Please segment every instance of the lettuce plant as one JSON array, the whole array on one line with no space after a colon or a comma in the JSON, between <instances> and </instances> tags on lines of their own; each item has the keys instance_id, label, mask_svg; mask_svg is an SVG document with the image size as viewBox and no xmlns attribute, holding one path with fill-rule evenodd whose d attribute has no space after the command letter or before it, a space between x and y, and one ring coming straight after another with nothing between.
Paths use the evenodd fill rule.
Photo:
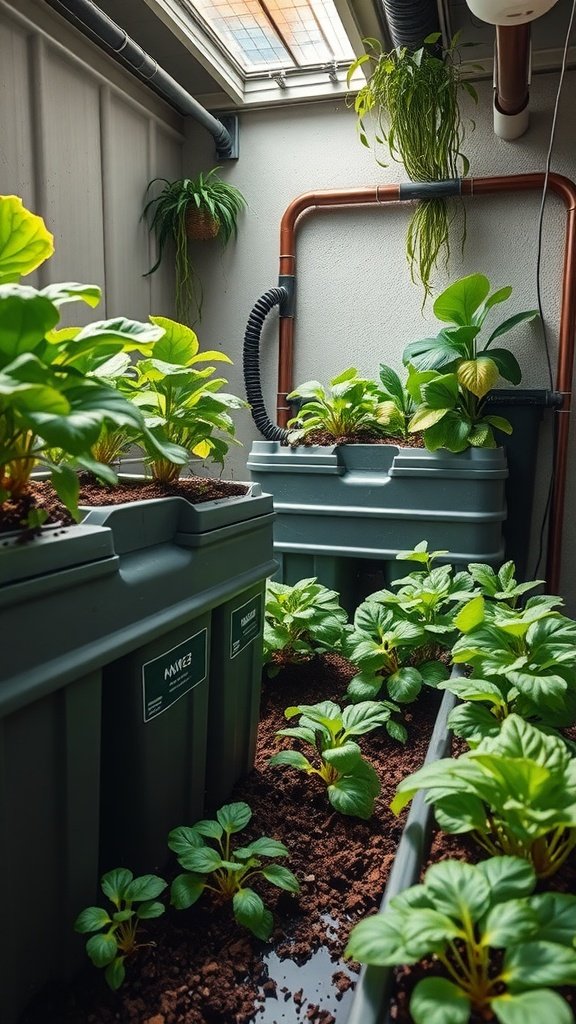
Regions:
<instances>
[{"instance_id":1,"label":"lettuce plant","mask_svg":"<svg viewBox=\"0 0 576 1024\"><path fill-rule=\"evenodd\" d=\"M476 842L490 854L503 853L522 857L530 861L538 877L547 878L557 871L576 845L576 761L560 738L544 734L517 715L510 715L504 722L498 735L484 740L474 749L457 758L446 758L424 766L401 782L390 808L398 814L420 789L426 790L426 801L434 805L436 817L441 828L450 833L471 833Z\"/></svg>"},{"instance_id":2,"label":"lettuce plant","mask_svg":"<svg viewBox=\"0 0 576 1024\"><path fill-rule=\"evenodd\" d=\"M576 896L552 892L532 895L536 878L530 865L514 856L494 857L476 866L450 859L430 867L421 883L392 898L386 911L363 920L352 931L345 954L364 963L379 965L413 964L432 955L442 966L444 975L426 977L415 985L410 1002L410 1015L415 1024L468 1024L473 1013L483 1020L495 1019L501 1024L542 1024L543 1019L559 1024L573 1024L572 1010L553 987L576 984L576 952L572 946L576 928Z\"/></svg>"},{"instance_id":3,"label":"lettuce plant","mask_svg":"<svg viewBox=\"0 0 576 1024\"><path fill-rule=\"evenodd\" d=\"M191 827L179 826L169 833L168 845L177 855L179 864L187 871L174 879L171 888L171 903L178 909L186 909L195 904L205 891L213 893L220 899L232 901L233 913L237 923L247 928L260 939L267 940L272 932L273 918L260 896L248 883L259 876L281 889L294 893L299 892L299 884L294 874L284 866L264 861L288 857L288 850L280 841L267 837L261 837L243 847L233 847L232 836L242 831L251 820L252 812L247 803L238 802L225 805L216 812L216 820L201 820Z\"/></svg>"},{"instance_id":4,"label":"lettuce plant","mask_svg":"<svg viewBox=\"0 0 576 1024\"><path fill-rule=\"evenodd\" d=\"M104 875L101 880L101 889L115 908L111 912L99 907L89 907L82 911L77 918L74 926L76 931L83 934L94 933L87 941L86 950L94 966L104 969L104 975L107 983L114 991L120 987L125 977L124 961L144 945L136 940L140 922L159 917L164 913L165 907L157 899L167 887L167 882L158 876L146 875L134 878L132 872L124 868L117 868Z\"/></svg>"},{"instance_id":5,"label":"lettuce plant","mask_svg":"<svg viewBox=\"0 0 576 1024\"><path fill-rule=\"evenodd\" d=\"M297 415L287 425L292 428L289 437L290 443L296 443L315 430L324 431L336 441L343 437L352 438L359 433L367 431L376 435L384 436L387 432L388 408L381 409L378 388L373 381L359 377L356 368L348 368L330 381L329 392L319 381L310 381L303 384L287 396L289 400L302 399L303 403Z\"/></svg>"},{"instance_id":6,"label":"lettuce plant","mask_svg":"<svg viewBox=\"0 0 576 1024\"><path fill-rule=\"evenodd\" d=\"M189 458L193 455L222 464L231 444L239 444L235 437L235 426L229 411L247 407L247 403L236 396L220 391L227 379L214 376L214 366L197 367L200 362L231 362L228 356L218 351L199 351L198 337L191 328L164 317L153 316L149 319L163 334L151 358L138 360L131 374L121 380L123 390L143 414L148 431L136 440L144 450L154 478L163 482L178 480L183 465L159 456L159 446L169 444L185 450Z\"/></svg>"},{"instance_id":7,"label":"lettuce plant","mask_svg":"<svg viewBox=\"0 0 576 1024\"><path fill-rule=\"evenodd\" d=\"M375 800L382 788L374 768L362 758L360 747L352 738L372 731L387 723L392 710L398 709L385 702L368 701L347 707L342 711L339 706L329 700L319 704L287 708L284 715L288 720L300 714L299 726L279 730L276 735L298 739L313 747L320 766L315 765L298 750L283 750L270 759L270 765L294 767L308 774L318 775L326 784L329 803L342 814L368 819L372 814Z\"/></svg>"},{"instance_id":8,"label":"lettuce plant","mask_svg":"<svg viewBox=\"0 0 576 1024\"><path fill-rule=\"evenodd\" d=\"M264 650L264 663L270 676L276 675L280 670L279 655L282 663L299 663L320 652L339 649L344 627L347 621L347 613L339 606L339 594L319 584L314 577L304 579L292 586L271 581L267 585L263 642Z\"/></svg>"},{"instance_id":9,"label":"lettuce plant","mask_svg":"<svg viewBox=\"0 0 576 1024\"><path fill-rule=\"evenodd\" d=\"M470 447L496 447L494 428L508 434L513 428L505 418L485 412L484 399L501 377L517 386L523 374L515 357L508 349L492 347L492 343L522 323L537 318L538 310L532 310L516 313L498 325L484 343L478 338L491 309L510 298L512 288L507 286L491 293L489 280L482 274L473 274L456 281L437 297L433 307L436 318L446 324L436 337L427 338L410 343L404 351L403 361L411 370L407 386L418 407L408 426L411 432L423 432L426 447L431 450L446 448L455 453Z\"/></svg>"}]
</instances>

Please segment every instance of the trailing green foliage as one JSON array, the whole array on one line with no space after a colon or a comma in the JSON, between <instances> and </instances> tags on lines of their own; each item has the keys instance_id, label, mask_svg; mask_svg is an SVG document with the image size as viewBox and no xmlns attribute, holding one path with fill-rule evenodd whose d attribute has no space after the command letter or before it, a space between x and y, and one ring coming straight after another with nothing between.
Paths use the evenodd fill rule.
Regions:
<instances>
[{"instance_id":1,"label":"trailing green foliage","mask_svg":"<svg viewBox=\"0 0 576 1024\"><path fill-rule=\"evenodd\" d=\"M356 95L354 106L358 118L360 139L365 146L370 146L366 121L369 114L376 120L375 144L387 147L391 159L403 163L409 177L416 182L435 182L468 175L469 162L462 152L465 132L459 109L459 95L462 88L476 101L475 89L462 76L456 35L448 48L439 52L440 33L435 33L424 40L424 46L415 52L401 46L385 54L378 39L365 39L366 52L351 65L348 74L348 85L358 68L369 71L367 83ZM409 224L406 248L412 279L420 278L427 298L431 291L431 276L443 251L446 264L450 253L450 229L453 213L445 199L435 198L419 202Z\"/></svg>"},{"instance_id":2,"label":"trailing green foliage","mask_svg":"<svg viewBox=\"0 0 576 1024\"><path fill-rule=\"evenodd\" d=\"M245 927L260 939L267 940L272 932L273 919L258 893L247 884L260 876L273 885L290 893L298 893L300 885L294 874L286 867L276 863L265 863L289 856L283 843L268 837L261 837L242 847L233 847L232 836L244 830L250 821L252 814L250 807L242 801L225 805L216 812L216 820L201 820L191 827L179 826L169 833L168 845L177 855L179 864L187 871L174 879L171 888L171 902L178 910L187 909L197 901L205 891L215 893L217 897L232 901L233 914L237 923Z\"/></svg>"},{"instance_id":3,"label":"trailing green foliage","mask_svg":"<svg viewBox=\"0 0 576 1024\"><path fill-rule=\"evenodd\" d=\"M437 319L448 325L436 337L426 338L410 343L404 350L403 359L410 371L407 387L418 407L409 424L410 432L423 432L426 447L433 451L441 447L457 453L469 447L495 447L494 429L510 434L512 427L506 419L485 412L484 399L501 377L516 385L520 383L522 374L515 356L507 349L491 347L492 343L521 323L535 319L539 315L537 310L524 311L511 316L493 330L485 343L481 343L479 335L490 310L510 297L513 288L507 286L490 293L490 283L484 275L474 274L457 280L435 299L433 308Z\"/></svg>"},{"instance_id":4,"label":"trailing green foliage","mask_svg":"<svg viewBox=\"0 0 576 1024\"><path fill-rule=\"evenodd\" d=\"M154 478L166 483L178 479L183 467L192 455L222 464L231 443L239 444L235 437L235 426L228 410L246 408L248 403L238 397L220 391L228 380L214 376L214 366L197 367L199 363L214 362L232 363L228 356L218 351L200 351L197 336L191 328L164 317L151 316L150 321L164 332L151 357L139 360L121 382L122 389L143 414L147 429L145 434L135 439L145 451ZM183 449L189 454L178 462L171 458L163 458L158 453L167 448L172 451Z\"/></svg>"},{"instance_id":5,"label":"trailing green foliage","mask_svg":"<svg viewBox=\"0 0 576 1024\"><path fill-rule=\"evenodd\" d=\"M134 878L132 872L124 868L117 868L105 874L101 880L101 889L115 908L111 912L99 907L89 907L82 911L77 918L74 926L76 931L83 934L94 933L86 943L86 950L94 966L103 968L106 981L111 989L118 990L125 978L124 961L144 945L136 940L140 922L161 916L166 908L157 899L167 887L167 882L158 876L146 875Z\"/></svg>"},{"instance_id":6,"label":"trailing green foliage","mask_svg":"<svg viewBox=\"0 0 576 1024\"><path fill-rule=\"evenodd\" d=\"M556 872L576 845L576 762L560 738L544 734L513 713L504 721L498 735L483 740L478 747L457 758L447 758L428 764L402 781L391 805L393 811L398 814L420 789L426 789L426 802L434 804L436 817L441 828L450 833L470 832L478 843L491 854L500 853L517 855L530 861L538 877L547 878Z\"/></svg>"},{"instance_id":7,"label":"trailing green foliage","mask_svg":"<svg viewBox=\"0 0 576 1024\"><path fill-rule=\"evenodd\" d=\"M576 896L552 892L533 895L535 876L530 864L513 856L493 857L476 866L451 860L430 866L422 883L393 898L386 911L363 920L353 929L345 954L362 962L377 965L413 964L431 955L442 964L446 977L428 976L416 984L410 1000L410 1015L415 1024L468 1024L473 1013L485 1021L494 1017L501 1024L540 1024L547 1019L557 1024L573 1024L572 1011L553 987L576 984L576 952L572 946L576 928Z\"/></svg>"},{"instance_id":8,"label":"trailing green foliage","mask_svg":"<svg viewBox=\"0 0 576 1024\"><path fill-rule=\"evenodd\" d=\"M284 663L299 663L320 652L339 649L348 614L339 606L339 594L322 586L314 577L304 579L292 586L269 580L267 584L263 641L264 661L269 676L276 675Z\"/></svg>"},{"instance_id":9,"label":"trailing green foliage","mask_svg":"<svg viewBox=\"0 0 576 1024\"><path fill-rule=\"evenodd\" d=\"M207 237L219 235L224 246L237 234L237 218L247 204L243 195L236 187L220 178L215 167L206 173L202 172L194 179L179 179L172 182L163 178L156 178L148 184L147 193L158 181L164 185L159 194L146 203L142 216L149 219L149 229L155 233L158 245L158 259L147 274L153 274L161 264L168 243L173 242L176 248L175 270L176 290L176 308L178 317L185 321L193 317L192 322L200 319L203 295L201 283L194 271L189 258L186 220L189 210L201 211L214 221L214 228Z\"/></svg>"},{"instance_id":10,"label":"trailing green foliage","mask_svg":"<svg viewBox=\"0 0 576 1024\"><path fill-rule=\"evenodd\" d=\"M288 426L295 428L290 431L289 442L295 444L313 431L319 430L325 432L336 442L343 438L351 440L360 433L367 432L375 436L385 436L388 432L389 407L381 399L377 386L373 381L359 377L356 368L348 368L330 381L329 392L319 381L307 381L288 395L288 400L302 399L303 403L296 416L289 421Z\"/></svg>"},{"instance_id":11,"label":"trailing green foliage","mask_svg":"<svg viewBox=\"0 0 576 1024\"><path fill-rule=\"evenodd\" d=\"M284 715L288 720L300 714L299 726L281 730L275 735L297 739L314 748L320 762L318 768L297 750L284 750L272 757L269 763L273 766L283 765L296 768L308 774L318 775L326 784L329 802L335 809L343 814L366 819L372 815L375 800L381 788L377 773L362 757L360 747L351 737L363 735L387 723L392 710L398 709L384 701L368 701L347 707L342 711L339 706L329 700L319 704L287 708Z\"/></svg>"},{"instance_id":12,"label":"trailing green foliage","mask_svg":"<svg viewBox=\"0 0 576 1024\"><path fill-rule=\"evenodd\" d=\"M452 656L455 664L464 663L472 666L472 676L467 679L451 679L440 685L468 702L451 713L449 723L454 732L472 744L498 732L500 722L513 712L538 725L548 728L564 728L576 721L576 623L552 610L562 599L546 595L529 597L523 609L512 608L504 602L487 601L479 595L462 609L455 621L458 628L464 631L453 647Z\"/></svg>"}]
</instances>

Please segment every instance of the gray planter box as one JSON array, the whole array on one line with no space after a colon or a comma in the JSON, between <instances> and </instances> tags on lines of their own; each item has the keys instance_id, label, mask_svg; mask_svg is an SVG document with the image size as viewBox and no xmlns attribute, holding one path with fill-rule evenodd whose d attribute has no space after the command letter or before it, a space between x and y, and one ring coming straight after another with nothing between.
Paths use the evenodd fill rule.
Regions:
<instances>
[{"instance_id":1,"label":"gray planter box","mask_svg":"<svg viewBox=\"0 0 576 1024\"><path fill-rule=\"evenodd\" d=\"M248 463L252 478L273 495L277 516L274 531L274 549L280 563L280 578L290 584L305 576L318 576L319 581L340 591L344 605L351 609L370 592L400 575L396 555L426 538L430 549L447 549L445 560L460 564L476 561L498 564L504 557L503 523L506 517L505 483L508 473L504 449L472 449L456 455L443 450L433 453L418 448L401 448L395 445L354 445L290 448L271 441L254 442Z\"/></svg>"},{"instance_id":2,"label":"gray planter box","mask_svg":"<svg viewBox=\"0 0 576 1024\"><path fill-rule=\"evenodd\" d=\"M256 486L247 497L220 500L196 507L178 498L89 510L82 526L48 531L48 535L25 546L0 542L0 611L4 652L0 672L0 897L10 928L0 940L3 979L0 1006L1 1024L13 1024L31 996L51 978L63 978L84 960L83 941L71 931L78 910L95 902L100 871L112 866L128 866L137 872L164 866L168 828L194 820L204 812L207 749L218 749L221 761L218 785L227 793L251 763L258 712L261 612L256 625L240 627L236 608L254 601L256 618L266 579L276 568L272 547L272 500ZM250 711L239 719L213 714L209 701L237 700L239 663L252 673L239 687ZM233 658L221 652L220 633L231 616L242 650ZM218 675L211 697L212 663Z\"/></svg>"}]
</instances>

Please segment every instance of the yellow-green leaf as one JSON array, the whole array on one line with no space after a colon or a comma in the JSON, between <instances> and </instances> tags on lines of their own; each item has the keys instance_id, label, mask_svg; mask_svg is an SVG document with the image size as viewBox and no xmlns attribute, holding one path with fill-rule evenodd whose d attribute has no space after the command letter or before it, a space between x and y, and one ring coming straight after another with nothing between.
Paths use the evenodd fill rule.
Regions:
<instances>
[{"instance_id":1,"label":"yellow-green leaf","mask_svg":"<svg viewBox=\"0 0 576 1024\"><path fill-rule=\"evenodd\" d=\"M27 210L18 196L0 196L0 282L17 280L22 276L30 273L54 253L53 236L47 229L43 219Z\"/></svg>"},{"instance_id":2,"label":"yellow-green leaf","mask_svg":"<svg viewBox=\"0 0 576 1024\"><path fill-rule=\"evenodd\" d=\"M474 360L467 360L461 363L457 370L458 383L477 397L482 398L491 390L498 380L500 374L498 368L492 359L485 357L480 357Z\"/></svg>"},{"instance_id":3,"label":"yellow-green leaf","mask_svg":"<svg viewBox=\"0 0 576 1024\"><path fill-rule=\"evenodd\" d=\"M448 411L447 409L431 409L426 406L421 406L416 412L410 421L408 428L410 432L422 431L432 426L440 421L445 416Z\"/></svg>"}]
</instances>

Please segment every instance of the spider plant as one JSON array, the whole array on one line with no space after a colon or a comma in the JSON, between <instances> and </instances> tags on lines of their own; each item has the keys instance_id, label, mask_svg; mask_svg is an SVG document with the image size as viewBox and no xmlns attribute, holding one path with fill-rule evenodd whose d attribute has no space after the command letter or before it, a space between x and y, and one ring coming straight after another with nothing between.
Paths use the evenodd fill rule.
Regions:
<instances>
[{"instance_id":1,"label":"spider plant","mask_svg":"<svg viewBox=\"0 0 576 1024\"><path fill-rule=\"evenodd\" d=\"M376 120L375 144L387 147L391 159L402 163L413 182L438 182L467 175L470 163L462 151L465 134L458 101L462 88L476 101L478 96L470 83L463 79L456 35L447 48L439 48L440 32L426 37L423 47L414 52L400 46L386 54L377 39L365 39L366 52L351 65L348 74L348 85L359 67L366 64L371 67L367 83L358 93L354 102L361 142L370 149L365 120L370 113ZM426 299L431 292L431 276L443 252L446 264L450 254L450 227L456 211L442 198L419 200L409 223L406 244L406 252L413 282L420 278ZM465 223L461 244L465 239Z\"/></svg>"},{"instance_id":2,"label":"spider plant","mask_svg":"<svg viewBox=\"0 0 576 1024\"><path fill-rule=\"evenodd\" d=\"M201 172L195 179L186 178L173 181L163 178L155 178L148 184L147 193L156 183L163 182L163 187L159 194L148 201L144 207L142 216L149 219L149 227L156 235L158 246L158 259L145 276L154 273L160 265L164 256L167 243L173 241L175 245L176 312L179 320L195 323L201 319L203 295L202 285L189 258L188 243L189 238L204 239L220 237L224 246L237 234L237 217L246 204L244 196L236 187L218 177L216 167L205 173Z\"/></svg>"}]
</instances>

